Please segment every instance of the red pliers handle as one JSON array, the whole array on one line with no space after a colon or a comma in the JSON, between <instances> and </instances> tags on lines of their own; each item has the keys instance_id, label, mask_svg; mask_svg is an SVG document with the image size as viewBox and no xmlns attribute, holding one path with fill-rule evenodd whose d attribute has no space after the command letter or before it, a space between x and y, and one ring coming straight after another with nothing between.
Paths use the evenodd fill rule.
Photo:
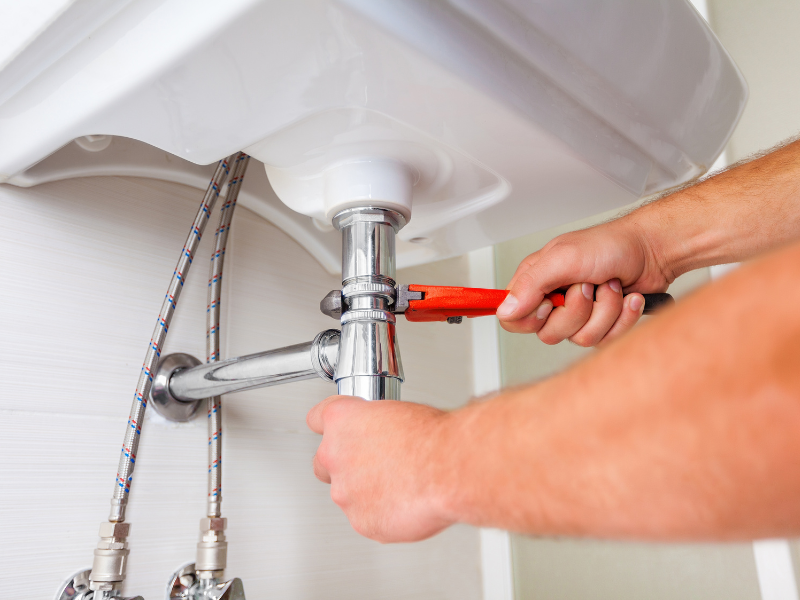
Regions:
<instances>
[{"instance_id":1,"label":"red pliers handle","mask_svg":"<svg viewBox=\"0 0 800 600\"><path fill-rule=\"evenodd\" d=\"M509 293L508 290L418 285L409 285L407 289L416 299L409 298L405 313L406 319L413 322L446 321L466 317L471 317L494 315L497 309ZM662 307L674 303L673 297L666 293L656 293L654 294L643 294L645 301L644 314L650 314ZM544 296L556 307L565 305L566 289L558 289Z\"/></svg>"}]
</instances>

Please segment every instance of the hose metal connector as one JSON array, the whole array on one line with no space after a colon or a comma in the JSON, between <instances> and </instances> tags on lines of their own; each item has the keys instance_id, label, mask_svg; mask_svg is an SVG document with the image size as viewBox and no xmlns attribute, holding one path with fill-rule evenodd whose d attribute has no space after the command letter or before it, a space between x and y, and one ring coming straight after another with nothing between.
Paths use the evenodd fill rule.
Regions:
<instances>
[{"instance_id":1,"label":"hose metal connector","mask_svg":"<svg viewBox=\"0 0 800 600\"><path fill-rule=\"evenodd\" d=\"M127 560L129 553L127 539L130 529L130 524L124 523L103 522L100 527L99 533L100 539L94 552L94 557L90 580L90 589L94 591L109 591L120 588L125 578Z\"/></svg>"},{"instance_id":2,"label":"hose metal connector","mask_svg":"<svg viewBox=\"0 0 800 600\"><path fill-rule=\"evenodd\" d=\"M227 518L219 518L205 517L200 520L200 540L197 545L196 571L198 579L222 579L227 563L227 552L228 546L224 532L227 527Z\"/></svg>"}]
</instances>

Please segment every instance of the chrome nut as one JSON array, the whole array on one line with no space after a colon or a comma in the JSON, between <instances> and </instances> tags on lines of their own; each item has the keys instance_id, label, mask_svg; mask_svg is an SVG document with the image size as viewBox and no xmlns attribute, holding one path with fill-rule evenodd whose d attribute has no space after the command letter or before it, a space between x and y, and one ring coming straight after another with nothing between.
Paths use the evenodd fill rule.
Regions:
<instances>
[{"instance_id":1,"label":"chrome nut","mask_svg":"<svg viewBox=\"0 0 800 600\"><path fill-rule=\"evenodd\" d=\"M105 522L100 524L99 536L102 538L127 538L130 530L130 523L123 523Z\"/></svg>"},{"instance_id":2,"label":"chrome nut","mask_svg":"<svg viewBox=\"0 0 800 600\"><path fill-rule=\"evenodd\" d=\"M205 517L200 520L200 528L201 532L210 531L225 531L227 524L227 518L213 518Z\"/></svg>"}]
</instances>

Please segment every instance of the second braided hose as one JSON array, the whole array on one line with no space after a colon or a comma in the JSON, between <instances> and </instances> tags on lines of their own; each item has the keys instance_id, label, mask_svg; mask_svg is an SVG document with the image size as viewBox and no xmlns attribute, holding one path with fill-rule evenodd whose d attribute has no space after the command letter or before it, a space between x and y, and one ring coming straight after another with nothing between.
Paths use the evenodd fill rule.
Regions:
<instances>
[{"instance_id":1,"label":"second braided hose","mask_svg":"<svg viewBox=\"0 0 800 600\"><path fill-rule=\"evenodd\" d=\"M208 288L207 329L206 344L208 363L220 361L220 316L222 281L227 241L230 228L239 193L250 157L240 152L234 159L226 200L220 211L220 221L215 236L215 248L212 255ZM222 404L220 395L208 398L208 483L207 516L212 518L221 517L222 485Z\"/></svg>"}]
</instances>

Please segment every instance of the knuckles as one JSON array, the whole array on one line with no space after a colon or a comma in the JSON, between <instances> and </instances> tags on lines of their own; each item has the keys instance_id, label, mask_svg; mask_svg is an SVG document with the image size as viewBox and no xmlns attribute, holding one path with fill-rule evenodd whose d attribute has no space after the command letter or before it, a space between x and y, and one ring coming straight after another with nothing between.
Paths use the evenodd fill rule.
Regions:
<instances>
[{"instance_id":1,"label":"knuckles","mask_svg":"<svg viewBox=\"0 0 800 600\"><path fill-rule=\"evenodd\" d=\"M519 323L515 321L508 321L498 320L502 328L507 331L511 333L532 333L528 329Z\"/></svg>"},{"instance_id":2,"label":"knuckles","mask_svg":"<svg viewBox=\"0 0 800 600\"><path fill-rule=\"evenodd\" d=\"M338 484L331 486L330 495L332 501L344 511L349 504L349 495L343 485Z\"/></svg>"},{"instance_id":3,"label":"knuckles","mask_svg":"<svg viewBox=\"0 0 800 600\"><path fill-rule=\"evenodd\" d=\"M341 399L336 399L326 405L322 410L321 418L327 429L336 427L339 422L345 418L349 408L349 404L347 400Z\"/></svg>"},{"instance_id":4,"label":"knuckles","mask_svg":"<svg viewBox=\"0 0 800 600\"><path fill-rule=\"evenodd\" d=\"M331 475L339 471L341 466L339 458L336 453L332 450L330 444L323 440L316 452L314 460L314 466L315 474L319 471L327 478L327 482L330 483Z\"/></svg>"},{"instance_id":5,"label":"knuckles","mask_svg":"<svg viewBox=\"0 0 800 600\"><path fill-rule=\"evenodd\" d=\"M352 527L359 535L380 543L386 543L387 541L380 530L373 524L362 518L358 519L349 519Z\"/></svg>"},{"instance_id":6,"label":"knuckles","mask_svg":"<svg viewBox=\"0 0 800 600\"><path fill-rule=\"evenodd\" d=\"M598 341L594 335L583 334L580 332L576 334L569 338L572 343L581 347L591 347L596 345Z\"/></svg>"},{"instance_id":7,"label":"knuckles","mask_svg":"<svg viewBox=\"0 0 800 600\"><path fill-rule=\"evenodd\" d=\"M555 345L563 341L564 337L559 337L549 332L545 331L540 331L537 335L541 341L547 345Z\"/></svg>"},{"instance_id":8,"label":"knuckles","mask_svg":"<svg viewBox=\"0 0 800 600\"><path fill-rule=\"evenodd\" d=\"M356 412L360 408L367 404L364 400L358 398L345 396L340 396L329 403L322 409L322 419L325 424L335 424L342 420L352 417L352 413Z\"/></svg>"},{"instance_id":9,"label":"knuckles","mask_svg":"<svg viewBox=\"0 0 800 600\"><path fill-rule=\"evenodd\" d=\"M316 454L312 462L312 467L315 477L320 481L324 483L331 483L331 479L329 474L327 470L319 459Z\"/></svg>"},{"instance_id":10,"label":"knuckles","mask_svg":"<svg viewBox=\"0 0 800 600\"><path fill-rule=\"evenodd\" d=\"M316 433L321 433L318 423L318 419L317 415L318 411L316 407L308 412L306 416L306 423L309 429Z\"/></svg>"},{"instance_id":11,"label":"knuckles","mask_svg":"<svg viewBox=\"0 0 800 600\"><path fill-rule=\"evenodd\" d=\"M566 272L574 271L578 271L582 265L585 254L585 250L578 241L573 239L574 234L566 234L550 242L553 244L543 256L547 261L556 263L560 269Z\"/></svg>"},{"instance_id":12,"label":"knuckles","mask_svg":"<svg viewBox=\"0 0 800 600\"><path fill-rule=\"evenodd\" d=\"M329 461L329 454L328 445L323 442L319 446L315 455L315 465L319 465L327 470Z\"/></svg>"}]
</instances>

